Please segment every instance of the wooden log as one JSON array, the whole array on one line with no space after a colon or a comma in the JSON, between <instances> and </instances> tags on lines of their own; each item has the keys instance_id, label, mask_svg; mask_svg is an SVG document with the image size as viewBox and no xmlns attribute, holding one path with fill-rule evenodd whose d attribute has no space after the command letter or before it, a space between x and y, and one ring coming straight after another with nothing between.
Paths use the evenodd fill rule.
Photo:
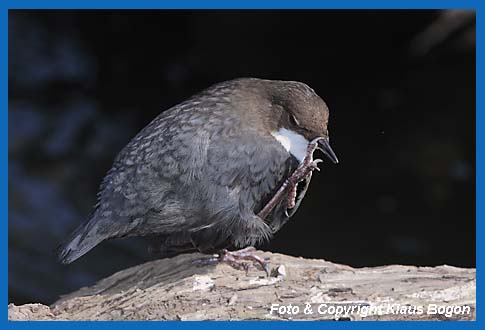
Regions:
<instances>
[{"instance_id":1,"label":"wooden log","mask_svg":"<svg viewBox=\"0 0 485 330\"><path fill-rule=\"evenodd\" d=\"M198 254L181 255L173 258L149 262L118 272L90 287L84 288L62 297L50 307L41 304L9 305L8 316L10 320L303 320L476 320L476 271L452 266L422 267L395 265L377 267L355 268L322 260L306 259L260 251L256 253L270 260L273 273L269 277L254 265L248 272L237 270L225 264L199 266L197 261L205 256Z\"/></svg>"}]
</instances>

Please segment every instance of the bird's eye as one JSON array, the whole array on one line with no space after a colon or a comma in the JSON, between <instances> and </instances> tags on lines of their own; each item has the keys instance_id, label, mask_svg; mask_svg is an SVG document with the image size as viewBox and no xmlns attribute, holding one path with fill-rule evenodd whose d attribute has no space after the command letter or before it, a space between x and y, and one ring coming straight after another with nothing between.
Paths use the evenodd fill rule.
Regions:
<instances>
[{"instance_id":1,"label":"bird's eye","mask_svg":"<svg viewBox=\"0 0 485 330\"><path fill-rule=\"evenodd\" d=\"M295 125L298 126L299 126L299 123L295 116L290 114L290 122Z\"/></svg>"}]
</instances>

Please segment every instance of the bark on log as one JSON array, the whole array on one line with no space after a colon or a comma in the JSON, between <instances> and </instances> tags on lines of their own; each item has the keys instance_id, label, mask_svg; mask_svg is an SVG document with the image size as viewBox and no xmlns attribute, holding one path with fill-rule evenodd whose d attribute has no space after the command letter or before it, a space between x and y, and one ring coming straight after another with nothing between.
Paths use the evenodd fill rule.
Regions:
<instances>
[{"instance_id":1,"label":"bark on log","mask_svg":"<svg viewBox=\"0 0 485 330\"><path fill-rule=\"evenodd\" d=\"M258 255L269 259L273 270L269 278L262 270L251 267L247 273L224 264L205 266L195 266L195 261L205 257L199 254L181 255L173 258L154 261L118 272L94 285L64 296L50 307L41 304L9 305L8 314L10 320L248 320L333 319L356 320L475 320L476 292L476 269L466 269L449 266L421 267L396 265L367 268L354 268L321 260L306 259L258 251ZM271 312L273 306L299 306L298 314ZM347 307L348 312L355 305L353 313L337 315L331 311ZM453 308L454 313L448 317L443 313ZM434 311L434 306L444 314L428 314ZM308 305L313 310L311 314L303 312ZM366 310L372 314L366 316Z\"/></svg>"}]
</instances>

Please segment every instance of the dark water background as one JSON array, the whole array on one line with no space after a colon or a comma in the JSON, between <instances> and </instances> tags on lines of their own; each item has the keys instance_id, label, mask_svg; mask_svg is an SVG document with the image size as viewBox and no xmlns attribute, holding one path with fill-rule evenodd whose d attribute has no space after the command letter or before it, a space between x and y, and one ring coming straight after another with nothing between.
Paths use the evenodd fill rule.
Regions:
<instances>
[{"instance_id":1,"label":"dark water background","mask_svg":"<svg viewBox=\"0 0 485 330\"><path fill-rule=\"evenodd\" d=\"M330 126L332 145L342 163L336 166L326 163L322 172L316 174L306 198L297 214L264 249L299 256L324 259L356 266L395 264L475 266L475 35L474 16L457 25L453 19L446 21L447 13L432 11L361 11L267 12L185 11L11 11L9 15L9 302L53 302L59 295L90 284L116 271L149 260L144 241L135 239L106 242L72 265L62 266L56 262L52 250L77 224L87 217L95 202L98 185L118 151L158 113L216 82L243 76L304 81L315 89L331 108Z\"/></svg>"}]
</instances>

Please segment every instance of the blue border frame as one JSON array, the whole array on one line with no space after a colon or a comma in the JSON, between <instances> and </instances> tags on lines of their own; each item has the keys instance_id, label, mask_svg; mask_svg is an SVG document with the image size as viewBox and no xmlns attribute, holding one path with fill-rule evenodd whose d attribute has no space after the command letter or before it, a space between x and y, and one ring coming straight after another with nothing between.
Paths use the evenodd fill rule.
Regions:
<instances>
[{"instance_id":1,"label":"blue border frame","mask_svg":"<svg viewBox=\"0 0 485 330\"><path fill-rule=\"evenodd\" d=\"M234 0L230 1L216 0L168 0L164 1L150 0L69 0L65 1L59 0L5 0L5 4L1 5L2 8L19 9L133 9L319 9L426 9L464 8L477 8L479 0L396 0L392 1L378 0L298 0Z\"/></svg>"},{"instance_id":2,"label":"blue border frame","mask_svg":"<svg viewBox=\"0 0 485 330\"><path fill-rule=\"evenodd\" d=\"M0 55L1 70L0 87L0 98L3 109L0 114L0 130L2 137L0 143L1 153L0 157L1 201L2 218L0 239L1 245L0 256L4 267L0 273L1 284L0 293L3 298L5 308L0 321L0 329L61 328L68 327L77 328L88 326L93 329L110 328L122 326L129 328L141 327L146 328L164 327L184 329L193 328L221 328L229 326L227 322L157 322L134 321L130 322L56 322L52 321L40 322L7 322L8 283L8 86L8 9L214 9L218 8L225 9L380 9L441 9L450 8L477 9L477 62L476 130L476 215L477 269L482 267L483 257L481 250L482 244L479 235L484 228L478 219L482 219L484 214L484 196L483 175L478 169L484 168L484 152L485 148L484 135L479 129L485 125L485 118L483 106L483 97L479 92L479 86L483 86L483 41L478 36L483 37L480 16L480 0L389 0L329 0L325 1L311 0L237 0L230 1L212 0L169 0L165 1L147 0L71 0L67 1L55 0L1 0L0 5L0 42L4 47ZM356 326L365 328L376 327L396 328L409 326L423 328L433 328L437 327L449 329L466 327L481 328L484 324L481 310L477 307L477 322L407 322L403 321L387 322L358 322ZM349 323L343 322L269 322L242 321L230 323L232 329L243 329L249 326L261 329L268 327L279 329L290 328L313 329L323 327L350 327ZM477 306L481 306L479 286L477 284Z\"/></svg>"}]
</instances>

